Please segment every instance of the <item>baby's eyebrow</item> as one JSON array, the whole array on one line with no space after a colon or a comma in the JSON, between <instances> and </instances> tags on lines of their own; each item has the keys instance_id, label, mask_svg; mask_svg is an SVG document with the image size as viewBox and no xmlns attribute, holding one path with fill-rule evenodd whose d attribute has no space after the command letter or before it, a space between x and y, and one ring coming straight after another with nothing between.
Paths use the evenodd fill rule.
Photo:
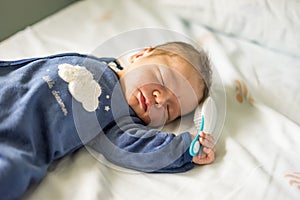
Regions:
<instances>
[{"instance_id":1,"label":"baby's eyebrow","mask_svg":"<svg viewBox=\"0 0 300 200\"><path fill-rule=\"evenodd\" d=\"M160 77L160 81L161 80L163 85L167 84L166 83L163 77L162 71L160 67L159 67L157 71L158 71L158 76Z\"/></svg>"}]
</instances>

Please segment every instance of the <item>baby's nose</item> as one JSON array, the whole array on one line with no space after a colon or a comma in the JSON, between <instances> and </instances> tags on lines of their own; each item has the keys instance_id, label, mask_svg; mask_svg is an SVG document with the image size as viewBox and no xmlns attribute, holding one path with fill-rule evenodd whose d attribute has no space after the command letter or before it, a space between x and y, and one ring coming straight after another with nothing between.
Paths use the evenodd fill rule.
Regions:
<instances>
[{"instance_id":1,"label":"baby's nose","mask_svg":"<svg viewBox=\"0 0 300 200\"><path fill-rule=\"evenodd\" d=\"M166 94L162 92L155 90L154 92L153 90L153 95L155 99L155 103L157 108L165 107L166 103L168 98Z\"/></svg>"}]
</instances>

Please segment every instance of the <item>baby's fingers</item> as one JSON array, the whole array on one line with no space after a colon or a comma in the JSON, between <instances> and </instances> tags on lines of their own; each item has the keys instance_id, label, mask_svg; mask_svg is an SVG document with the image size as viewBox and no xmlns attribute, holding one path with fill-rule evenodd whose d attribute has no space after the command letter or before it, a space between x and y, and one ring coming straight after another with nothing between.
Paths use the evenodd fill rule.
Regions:
<instances>
[{"instance_id":1,"label":"baby's fingers","mask_svg":"<svg viewBox=\"0 0 300 200\"><path fill-rule=\"evenodd\" d=\"M193 157L193 162L197 164L208 164L213 162L215 158L215 154L214 150L210 149L210 152L207 154L206 154L202 152L199 152L201 153L197 156Z\"/></svg>"},{"instance_id":2,"label":"baby's fingers","mask_svg":"<svg viewBox=\"0 0 300 200\"><path fill-rule=\"evenodd\" d=\"M200 140L199 138L201 144L205 147L209 148L210 149L214 148L215 141L213 136L209 134L201 133L200 138Z\"/></svg>"},{"instance_id":3,"label":"baby's fingers","mask_svg":"<svg viewBox=\"0 0 300 200\"><path fill-rule=\"evenodd\" d=\"M211 142L212 143L216 142L215 141L214 136L211 134L207 134L203 132L201 132L200 135L201 137Z\"/></svg>"},{"instance_id":4,"label":"baby's fingers","mask_svg":"<svg viewBox=\"0 0 300 200\"><path fill-rule=\"evenodd\" d=\"M211 154L213 152L214 153L216 151L215 148L211 148L203 147L202 150L205 154Z\"/></svg>"}]
</instances>

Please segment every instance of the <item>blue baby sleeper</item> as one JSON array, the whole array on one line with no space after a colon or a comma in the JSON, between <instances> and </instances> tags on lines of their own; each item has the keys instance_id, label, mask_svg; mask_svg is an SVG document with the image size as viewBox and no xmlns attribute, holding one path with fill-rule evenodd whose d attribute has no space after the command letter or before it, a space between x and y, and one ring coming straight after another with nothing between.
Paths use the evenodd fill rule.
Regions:
<instances>
[{"instance_id":1,"label":"blue baby sleeper","mask_svg":"<svg viewBox=\"0 0 300 200\"><path fill-rule=\"evenodd\" d=\"M127 104L118 81L118 75L107 65L111 63L121 68L113 58L96 58L91 56L69 53L40 58L27 59L16 61L0 61L0 199L16 199L22 195L31 184L36 184L44 177L51 162L68 154L85 145L90 147L101 153L110 161L120 166L146 172L185 172L194 166L188 150L191 140L189 133L183 133L177 136L147 127ZM61 78L58 74L58 67L62 64L66 64L84 66L93 75L93 79L99 84L101 91L95 110L91 112L86 110L81 102L76 100L70 92L70 84Z\"/></svg>"}]
</instances>

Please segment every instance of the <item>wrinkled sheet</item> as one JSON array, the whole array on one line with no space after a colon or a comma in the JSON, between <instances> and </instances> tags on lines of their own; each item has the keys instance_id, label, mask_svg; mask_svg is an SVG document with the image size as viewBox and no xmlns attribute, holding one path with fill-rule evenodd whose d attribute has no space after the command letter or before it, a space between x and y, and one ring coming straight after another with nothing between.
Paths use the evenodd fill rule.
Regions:
<instances>
[{"instance_id":1,"label":"wrinkled sheet","mask_svg":"<svg viewBox=\"0 0 300 200\"><path fill-rule=\"evenodd\" d=\"M148 174L121 168L106 161L102 155L93 156L84 148L54 163L43 181L27 193L23 199L29 200L44 199L91 199L133 200L162 199L194 199L300 199L300 138L300 104L299 85L300 69L299 47L295 35L299 36L299 12L292 6L287 5L281 10L282 5L278 2L256 1L236 4L229 0L223 13L219 12L225 3L194 1L184 1L184 6L177 1L163 1L158 5L156 1L105 1L89 0L78 2L5 40L0 45L0 59L16 59L65 52L93 53L101 43L125 31L147 27L165 28L184 34L203 46L209 53L213 64L222 79L226 94L226 113L225 122L216 146L217 152L215 162L210 165L196 167L192 170L182 174ZM187 117L184 128L192 128L191 117ZM258 6L262 15L255 18L255 11ZM277 27L271 16L275 16L279 19ZM176 129L176 122L166 128ZM191 12L197 12L197 17L191 17ZM242 13L242 18L238 18L238 13ZM280 34L282 29L285 34Z\"/></svg>"}]
</instances>

